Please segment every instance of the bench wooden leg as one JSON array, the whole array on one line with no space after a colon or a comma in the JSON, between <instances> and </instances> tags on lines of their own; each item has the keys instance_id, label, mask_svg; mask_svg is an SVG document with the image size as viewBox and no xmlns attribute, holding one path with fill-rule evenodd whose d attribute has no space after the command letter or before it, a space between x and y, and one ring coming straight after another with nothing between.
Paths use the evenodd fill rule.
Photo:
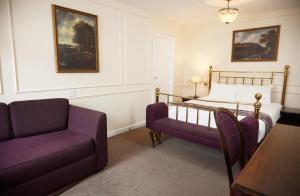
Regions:
<instances>
[{"instance_id":1,"label":"bench wooden leg","mask_svg":"<svg viewBox=\"0 0 300 196\"><path fill-rule=\"evenodd\" d=\"M150 129L150 132L149 132L152 144L153 149L155 147L157 142L160 144L161 144L161 132L158 132L152 129Z\"/></svg>"},{"instance_id":2,"label":"bench wooden leg","mask_svg":"<svg viewBox=\"0 0 300 196\"><path fill-rule=\"evenodd\" d=\"M150 129L150 132L149 132L152 144L153 149L155 146L155 131L152 129Z\"/></svg>"},{"instance_id":3,"label":"bench wooden leg","mask_svg":"<svg viewBox=\"0 0 300 196\"><path fill-rule=\"evenodd\" d=\"M161 132L155 132L158 143L161 144Z\"/></svg>"}]
</instances>

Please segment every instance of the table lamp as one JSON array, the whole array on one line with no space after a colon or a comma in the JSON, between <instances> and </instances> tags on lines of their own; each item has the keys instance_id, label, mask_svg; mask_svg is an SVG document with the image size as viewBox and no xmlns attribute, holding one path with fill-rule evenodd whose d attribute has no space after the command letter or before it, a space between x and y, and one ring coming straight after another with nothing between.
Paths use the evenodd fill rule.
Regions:
<instances>
[{"instance_id":1,"label":"table lamp","mask_svg":"<svg viewBox=\"0 0 300 196\"><path fill-rule=\"evenodd\" d=\"M199 76L193 76L192 79L192 83L196 84L195 85L195 94L193 98L199 98L197 95L197 84L201 82L201 77Z\"/></svg>"}]
</instances>

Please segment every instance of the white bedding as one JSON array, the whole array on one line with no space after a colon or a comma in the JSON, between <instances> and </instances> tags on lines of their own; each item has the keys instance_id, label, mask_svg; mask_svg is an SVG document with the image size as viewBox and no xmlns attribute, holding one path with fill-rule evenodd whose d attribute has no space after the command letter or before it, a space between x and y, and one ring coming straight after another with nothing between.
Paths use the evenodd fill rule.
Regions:
<instances>
[{"instance_id":1,"label":"white bedding","mask_svg":"<svg viewBox=\"0 0 300 196\"><path fill-rule=\"evenodd\" d=\"M280 104L276 103L264 103L261 108L261 112L268 114L271 118L274 125L277 122L280 117L280 111L282 106ZM199 104L201 105L217 107L222 107L230 109L236 109L236 104L222 103L207 102L198 100L192 100L185 102L188 103ZM208 126L209 112L207 111L199 110L198 123L201 125ZM188 122L196 124L197 122L197 110L195 109L189 108L188 111ZM259 127L258 142L259 142L264 138L265 134L265 123L261 120L259 120ZM178 107L178 120L185 121L186 119L186 108L184 107ZM176 106L169 106L169 118L176 119ZM244 105L240 104L239 106L239 110L254 111L254 106L250 105ZM211 111L211 118L210 125L212 128L216 128L216 126L214 118L214 115ZM239 115L238 118L240 120L246 117L244 116ZM207 96L202 98L202 100L208 100Z\"/></svg>"}]
</instances>

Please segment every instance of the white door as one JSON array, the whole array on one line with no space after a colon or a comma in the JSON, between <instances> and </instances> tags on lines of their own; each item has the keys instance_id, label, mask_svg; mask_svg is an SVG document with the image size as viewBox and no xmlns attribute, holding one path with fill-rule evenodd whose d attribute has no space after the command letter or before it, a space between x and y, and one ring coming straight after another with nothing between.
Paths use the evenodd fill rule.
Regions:
<instances>
[{"instance_id":1,"label":"white door","mask_svg":"<svg viewBox=\"0 0 300 196\"><path fill-rule=\"evenodd\" d=\"M173 92L173 88L174 56L175 42L174 38L166 36L159 35L155 34L157 35L154 35L153 58L154 68L154 88L160 88L162 93L168 93L172 94Z\"/></svg>"}]
</instances>

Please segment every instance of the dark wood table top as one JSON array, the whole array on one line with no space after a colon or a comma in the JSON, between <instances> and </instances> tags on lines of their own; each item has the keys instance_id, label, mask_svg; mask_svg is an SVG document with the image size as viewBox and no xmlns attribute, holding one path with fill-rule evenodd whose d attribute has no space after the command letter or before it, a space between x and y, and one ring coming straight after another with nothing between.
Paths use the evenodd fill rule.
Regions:
<instances>
[{"instance_id":1,"label":"dark wood table top","mask_svg":"<svg viewBox=\"0 0 300 196\"><path fill-rule=\"evenodd\" d=\"M300 196L300 127L298 127L280 124L276 124L272 129L260 146L236 179L233 184L233 188L248 194L255 195L286 196L295 195Z\"/></svg>"},{"instance_id":2,"label":"dark wood table top","mask_svg":"<svg viewBox=\"0 0 300 196\"><path fill-rule=\"evenodd\" d=\"M300 109L294 108L285 108L280 111L287 113L300 114Z\"/></svg>"}]
</instances>

